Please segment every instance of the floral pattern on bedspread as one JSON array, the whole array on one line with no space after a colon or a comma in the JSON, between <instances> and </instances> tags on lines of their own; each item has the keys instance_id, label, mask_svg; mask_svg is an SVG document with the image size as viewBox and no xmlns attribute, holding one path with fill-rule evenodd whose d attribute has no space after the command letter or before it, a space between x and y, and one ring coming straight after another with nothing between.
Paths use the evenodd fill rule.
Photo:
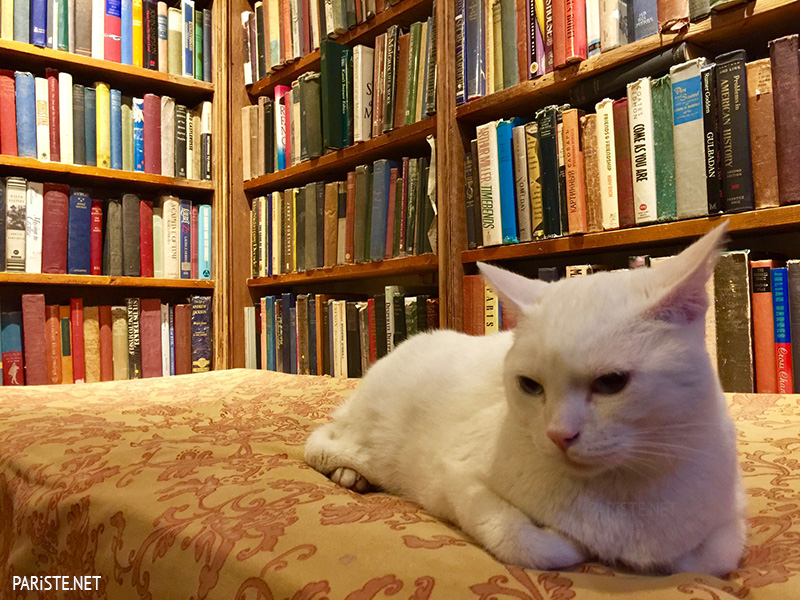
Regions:
<instances>
[{"instance_id":1,"label":"floral pattern on bedspread","mask_svg":"<svg viewBox=\"0 0 800 600\"><path fill-rule=\"evenodd\" d=\"M661 599L800 598L800 396L733 395L730 404L737 426L749 508L748 552L739 570L724 580L697 574L656 577L634 576L591 563L557 574L501 565L453 527L434 518L412 502L382 494L358 495L339 488L301 462L307 436L357 386L357 381L237 370L154 380L0 390L0 598L217 599L244 600L369 600L388 597L405 599L558 600L607 598L612 595ZM100 575L99 592L38 592L12 589L13 576Z\"/></svg>"}]
</instances>

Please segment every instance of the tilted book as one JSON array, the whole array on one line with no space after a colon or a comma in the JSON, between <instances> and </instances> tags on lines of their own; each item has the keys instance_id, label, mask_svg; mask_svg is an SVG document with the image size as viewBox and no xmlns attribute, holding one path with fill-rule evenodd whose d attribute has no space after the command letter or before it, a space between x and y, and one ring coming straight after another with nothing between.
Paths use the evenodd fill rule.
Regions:
<instances>
[{"instance_id":1,"label":"tilted book","mask_svg":"<svg viewBox=\"0 0 800 600\"><path fill-rule=\"evenodd\" d=\"M634 211L635 220L637 225L655 221L657 216L657 194L655 170L654 130L652 106L651 79L647 77L638 80L628 85L628 97L629 125L631 145L631 156L633 173Z\"/></svg>"}]
</instances>

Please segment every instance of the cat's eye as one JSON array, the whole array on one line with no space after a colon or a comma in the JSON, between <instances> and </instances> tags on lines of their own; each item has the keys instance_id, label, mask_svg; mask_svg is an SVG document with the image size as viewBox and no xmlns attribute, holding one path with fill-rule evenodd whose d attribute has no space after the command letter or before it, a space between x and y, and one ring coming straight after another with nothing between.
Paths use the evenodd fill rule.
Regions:
<instances>
[{"instance_id":1,"label":"cat's eye","mask_svg":"<svg viewBox=\"0 0 800 600\"><path fill-rule=\"evenodd\" d=\"M543 386L536 381L528 377L520 376L518 379L518 384L521 390L525 393L531 395L539 395L543 393Z\"/></svg>"},{"instance_id":2,"label":"cat's eye","mask_svg":"<svg viewBox=\"0 0 800 600\"><path fill-rule=\"evenodd\" d=\"M630 374L626 372L616 372L605 374L597 378L592 382L591 389L593 393L605 395L611 395L619 393L626 387L630 379Z\"/></svg>"}]
</instances>

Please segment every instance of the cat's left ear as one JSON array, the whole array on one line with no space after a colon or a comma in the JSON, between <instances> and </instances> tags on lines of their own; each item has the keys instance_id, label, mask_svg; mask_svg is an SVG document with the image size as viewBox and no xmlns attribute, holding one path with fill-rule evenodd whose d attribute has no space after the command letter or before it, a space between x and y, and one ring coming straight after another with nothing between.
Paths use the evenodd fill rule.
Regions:
<instances>
[{"instance_id":1,"label":"cat's left ear","mask_svg":"<svg viewBox=\"0 0 800 600\"><path fill-rule=\"evenodd\" d=\"M713 276L727 229L727 222L724 222L679 254L653 267L651 275L655 277L655 287L661 291L653 295L656 299L653 305L648 308L646 316L678 324L692 322L704 316L709 304L706 283Z\"/></svg>"},{"instance_id":2,"label":"cat's left ear","mask_svg":"<svg viewBox=\"0 0 800 600\"><path fill-rule=\"evenodd\" d=\"M504 310L509 310L518 316L525 307L537 302L542 293L549 284L540 280L530 279L507 270L485 263L479 262L477 264L485 280L495 288L503 304Z\"/></svg>"}]
</instances>

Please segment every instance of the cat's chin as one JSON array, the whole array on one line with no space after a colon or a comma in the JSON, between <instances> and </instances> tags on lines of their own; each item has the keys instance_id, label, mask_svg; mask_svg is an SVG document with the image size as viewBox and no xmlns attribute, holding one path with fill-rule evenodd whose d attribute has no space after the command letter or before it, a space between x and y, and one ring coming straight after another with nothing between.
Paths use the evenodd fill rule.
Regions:
<instances>
[{"instance_id":1,"label":"cat's chin","mask_svg":"<svg viewBox=\"0 0 800 600\"><path fill-rule=\"evenodd\" d=\"M570 457L566 454L561 454L561 460L562 466L568 470L571 474L583 477L590 477L598 475L605 471L609 470L609 465L603 462L585 462L576 457L574 458Z\"/></svg>"}]
</instances>

